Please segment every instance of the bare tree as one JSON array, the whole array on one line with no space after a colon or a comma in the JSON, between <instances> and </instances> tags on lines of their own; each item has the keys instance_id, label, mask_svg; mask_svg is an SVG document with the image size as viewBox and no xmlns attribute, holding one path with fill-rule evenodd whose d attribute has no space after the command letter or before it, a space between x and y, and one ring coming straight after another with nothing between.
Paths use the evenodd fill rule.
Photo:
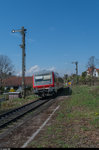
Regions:
<instances>
[{"instance_id":1,"label":"bare tree","mask_svg":"<svg viewBox=\"0 0 99 150\"><path fill-rule=\"evenodd\" d=\"M1 88L3 83L3 79L4 79L13 73L14 73L13 69L14 65L13 67L11 60L7 57L9 56L1 55L0 56L0 86Z\"/></svg>"},{"instance_id":2,"label":"bare tree","mask_svg":"<svg viewBox=\"0 0 99 150\"><path fill-rule=\"evenodd\" d=\"M91 56L88 61L88 63L87 67L91 69L90 72L91 70L91 76L93 77L94 70L96 65L95 58L95 56Z\"/></svg>"},{"instance_id":3,"label":"bare tree","mask_svg":"<svg viewBox=\"0 0 99 150\"><path fill-rule=\"evenodd\" d=\"M95 56L91 56L88 61L88 63L87 67L91 68L90 69L91 78L90 81L90 86L92 81L94 86L94 83L95 79L94 75L94 71L96 67L96 64L98 59L95 58Z\"/></svg>"}]
</instances>

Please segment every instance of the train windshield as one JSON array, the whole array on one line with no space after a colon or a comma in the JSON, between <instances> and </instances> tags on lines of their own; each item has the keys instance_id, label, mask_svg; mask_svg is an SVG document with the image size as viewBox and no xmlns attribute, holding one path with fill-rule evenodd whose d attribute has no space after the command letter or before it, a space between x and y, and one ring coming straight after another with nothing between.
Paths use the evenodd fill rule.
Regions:
<instances>
[{"instance_id":1,"label":"train windshield","mask_svg":"<svg viewBox=\"0 0 99 150\"><path fill-rule=\"evenodd\" d=\"M51 84L52 80L52 74L45 74L41 75L36 75L35 78L35 85L42 85Z\"/></svg>"}]
</instances>

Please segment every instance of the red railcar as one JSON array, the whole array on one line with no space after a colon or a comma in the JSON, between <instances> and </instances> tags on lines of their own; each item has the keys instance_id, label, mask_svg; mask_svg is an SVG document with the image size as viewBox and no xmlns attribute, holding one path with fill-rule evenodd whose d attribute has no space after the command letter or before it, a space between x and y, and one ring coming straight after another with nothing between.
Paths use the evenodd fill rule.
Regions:
<instances>
[{"instance_id":1,"label":"red railcar","mask_svg":"<svg viewBox=\"0 0 99 150\"><path fill-rule=\"evenodd\" d=\"M58 73L56 73L52 71L45 71L47 72L43 71L45 72L40 72L33 75L33 85L34 93L42 97L50 95L53 95L57 93L59 89L63 88L63 79L60 77L59 77Z\"/></svg>"}]
</instances>

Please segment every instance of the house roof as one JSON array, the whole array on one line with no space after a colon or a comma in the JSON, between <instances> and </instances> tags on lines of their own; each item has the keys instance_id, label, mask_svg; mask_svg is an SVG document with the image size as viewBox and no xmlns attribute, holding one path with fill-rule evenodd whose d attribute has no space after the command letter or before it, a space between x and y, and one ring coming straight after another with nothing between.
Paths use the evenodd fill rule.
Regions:
<instances>
[{"instance_id":1,"label":"house roof","mask_svg":"<svg viewBox=\"0 0 99 150\"><path fill-rule=\"evenodd\" d=\"M92 71L92 68L88 68L87 71L89 73L93 72Z\"/></svg>"},{"instance_id":2,"label":"house roof","mask_svg":"<svg viewBox=\"0 0 99 150\"><path fill-rule=\"evenodd\" d=\"M96 69L97 72L99 72L99 69Z\"/></svg>"},{"instance_id":3,"label":"house roof","mask_svg":"<svg viewBox=\"0 0 99 150\"><path fill-rule=\"evenodd\" d=\"M88 68L87 71L89 74L92 73L92 68ZM94 68L98 73L99 71L99 69L95 68Z\"/></svg>"},{"instance_id":4,"label":"house roof","mask_svg":"<svg viewBox=\"0 0 99 150\"><path fill-rule=\"evenodd\" d=\"M11 76L11 77L4 79L3 82L4 86L21 86L22 84L22 77L15 76ZM28 86L32 86L32 81L33 83L32 78L32 76L27 76L29 77L25 77L25 85Z\"/></svg>"}]
</instances>

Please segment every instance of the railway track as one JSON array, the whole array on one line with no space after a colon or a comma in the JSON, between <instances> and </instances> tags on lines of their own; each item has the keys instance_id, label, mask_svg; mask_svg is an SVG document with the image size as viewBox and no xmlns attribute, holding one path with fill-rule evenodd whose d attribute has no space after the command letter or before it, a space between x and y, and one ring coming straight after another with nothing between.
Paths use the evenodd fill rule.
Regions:
<instances>
[{"instance_id":1,"label":"railway track","mask_svg":"<svg viewBox=\"0 0 99 150\"><path fill-rule=\"evenodd\" d=\"M1 129L6 126L10 123L17 120L18 119L23 116L27 113L31 111L36 109L42 105L48 102L49 100L50 99L46 100L42 100L41 99L34 101L21 107L14 109L6 113L0 115L0 129Z\"/></svg>"},{"instance_id":2,"label":"railway track","mask_svg":"<svg viewBox=\"0 0 99 150\"><path fill-rule=\"evenodd\" d=\"M5 98L1 98L0 101L0 102L5 101Z\"/></svg>"}]
</instances>

